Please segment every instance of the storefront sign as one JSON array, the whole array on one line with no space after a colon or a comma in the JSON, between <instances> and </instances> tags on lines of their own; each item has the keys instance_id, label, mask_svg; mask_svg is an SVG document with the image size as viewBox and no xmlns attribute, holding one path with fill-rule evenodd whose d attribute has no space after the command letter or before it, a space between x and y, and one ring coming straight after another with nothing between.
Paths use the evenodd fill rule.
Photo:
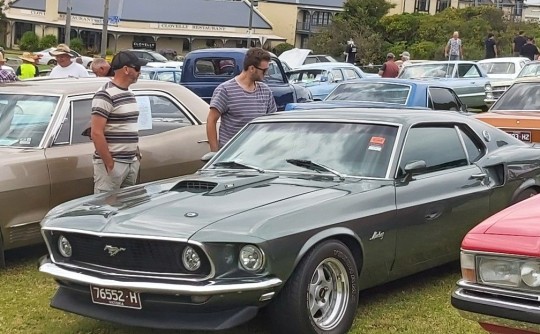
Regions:
<instances>
[{"instance_id":1,"label":"storefront sign","mask_svg":"<svg viewBox=\"0 0 540 334\"><path fill-rule=\"evenodd\" d=\"M156 43L154 42L135 42L135 40L132 44L132 48L135 49L146 49L155 50L156 48Z\"/></svg>"},{"instance_id":2,"label":"storefront sign","mask_svg":"<svg viewBox=\"0 0 540 334\"><path fill-rule=\"evenodd\" d=\"M150 24L151 29L152 28L164 29L185 30L201 31L216 32L235 32L234 28L220 26L200 25L183 24L165 23L158 23L156 24Z\"/></svg>"}]
</instances>

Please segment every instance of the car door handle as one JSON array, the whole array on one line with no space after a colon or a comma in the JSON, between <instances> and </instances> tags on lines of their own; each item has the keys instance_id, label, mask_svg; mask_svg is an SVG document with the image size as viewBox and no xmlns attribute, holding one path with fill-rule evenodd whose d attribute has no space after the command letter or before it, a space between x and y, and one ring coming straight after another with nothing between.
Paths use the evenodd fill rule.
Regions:
<instances>
[{"instance_id":1,"label":"car door handle","mask_svg":"<svg viewBox=\"0 0 540 334\"><path fill-rule=\"evenodd\" d=\"M208 143L208 139L203 139L205 140L200 140L196 142L200 144L201 143Z\"/></svg>"},{"instance_id":2,"label":"car door handle","mask_svg":"<svg viewBox=\"0 0 540 334\"><path fill-rule=\"evenodd\" d=\"M479 174L475 174L471 175L470 179L474 179L481 180L485 179L487 176L487 174L485 173L477 173Z\"/></svg>"}]
</instances>

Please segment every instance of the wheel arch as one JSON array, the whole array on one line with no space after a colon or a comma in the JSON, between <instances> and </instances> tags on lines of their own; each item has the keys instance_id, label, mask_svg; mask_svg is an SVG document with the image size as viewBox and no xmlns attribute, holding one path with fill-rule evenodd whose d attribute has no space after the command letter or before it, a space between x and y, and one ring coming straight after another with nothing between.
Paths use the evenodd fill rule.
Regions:
<instances>
[{"instance_id":1,"label":"wheel arch","mask_svg":"<svg viewBox=\"0 0 540 334\"><path fill-rule=\"evenodd\" d=\"M525 191L529 189L533 189L534 190L538 193L540 193L540 185L533 179L529 179L524 182L517 188L515 190L513 194L512 193L511 203L513 204L517 203L517 200L520 195Z\"/></svg>"},{"instance_id":2,"label":"wheel arch","mask_svg":"<svg viewBox=\"0 0 540 334\"><path fill-rule=\"evenodd\" d=\"M358 235L348 228L341 227L337 227L318 232L306 241L298 253L294 263L293 268L296 268L298 264L308 252L323 241L334 239L344 243L349 249L353 255L359 273L360 273L363 261L363 245L361 240Z\"/></svg>"}]
</instances>

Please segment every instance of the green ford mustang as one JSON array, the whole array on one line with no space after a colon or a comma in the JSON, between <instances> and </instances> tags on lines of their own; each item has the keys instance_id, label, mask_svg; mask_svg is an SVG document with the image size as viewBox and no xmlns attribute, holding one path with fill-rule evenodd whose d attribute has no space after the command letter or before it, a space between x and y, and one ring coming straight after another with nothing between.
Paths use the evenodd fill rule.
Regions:
<instances>
[{"instance_id":1,"label":"green ford mustang","mask_svg":"<svg viewBox=\"0 0 540 334\"><path fill-rule=\"evenodd\" d=\"M231 328L252 319L265 305L273 331L284 333L346 333L354 320L360 290L430 268L458 258L460 242L467 231L485 218L515 202L537 193L540 185L540 151L483 122L453 113L418 110L335 109L280 113L257 119L245 127L196 174L139 185L113 193L95 195L68 202L51 210L42 222L42 232L50 253L40 261L40 271L54 277L60 286L51 303L55 308L103 320L143 327L206 330Z\"/></svg>"}]
</instances>

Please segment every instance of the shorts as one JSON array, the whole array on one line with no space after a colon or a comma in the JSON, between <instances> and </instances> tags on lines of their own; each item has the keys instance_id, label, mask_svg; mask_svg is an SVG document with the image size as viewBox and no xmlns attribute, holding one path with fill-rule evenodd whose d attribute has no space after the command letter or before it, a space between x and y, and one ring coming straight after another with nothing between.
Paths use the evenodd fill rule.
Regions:
<instances>
[{"instance_id":1,"label":"shorts","mask_svg":"<svg viewBox=\"0 0 540 334\"><path fill-rule=\"evenodd\" d=\"M117 190L129 186L135 185L137 180L140 164L139 160L136 160L130 163L115 161L113 169L108 174L102 159L93 159L94 175L94 192L95 194Z\"/></svg>"}]
</instances>

